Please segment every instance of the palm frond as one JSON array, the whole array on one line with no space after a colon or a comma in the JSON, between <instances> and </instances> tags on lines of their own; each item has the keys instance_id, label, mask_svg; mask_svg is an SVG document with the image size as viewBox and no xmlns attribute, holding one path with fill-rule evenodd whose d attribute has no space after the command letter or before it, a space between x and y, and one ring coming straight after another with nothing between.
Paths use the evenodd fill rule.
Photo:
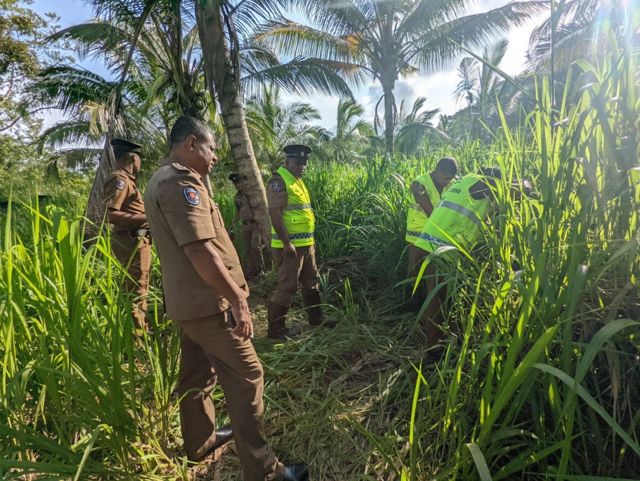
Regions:
<instances>
[{"instance_id":1,"label":"palm frond","mask_svg":"<svg viewBox=\"0 0 640 481\"><path fill-rule=\"evenodd\" d=\"M101 138L92 133L89 122L85 120L72 120L58 123L47 129L40 135L38 142L38 147L40 152L44 151L45 147L58 148L74 144L80 143L84 145L89 145L97 141Z\"/></svg>"},{"instance_id":2,"label":"palm frond","mask_svg":"<svg viewBox=\"0 0 640 481\"><path fill-rule=\"evenodd\" d=\"M482 13L467 16L445 23L416 39L415 46L414 61L428 71L436 71L445 67L462 52L461 46L473 49L483 46L487 42L499 38L512 27L522 26L533 14L538 12L548 4L547 0L523 0L511 2L504 6Z\"/></svg>"},{"instance_id":3,"label":"palm frond","mask_svg":"<svg viewBox=\"0 0 640 481\"><path fill-rule=\"evenodd\" d=\"M362 62L362 56L358 49L359 41L356 35L337 37L327 32L297 23L286 20L284 21L275 21L262 25L260 30L255 35L255 41L263 43L278 52L282 52L289 56L298 57L306 57L330 59L346 62Z\"/></svg>"},{"instance_id":4,"label":"palm frond","mask_svg":"<svg viewBox=\"0 0 640 481\"><path fill-rule=\"evenodd\" d=\"M398 38L407 39L411 39L422 33L428 32L442 24L460 18L468 12L469 6L472 2L469 0L420 0L413 3L411 10L402 19L397 29L397 34Z\"/></svg>"},{"instance_id":5,"label":"palm frond","mask_svg":"<svg viewBox=\"0 0 640 481\"><path fill-rule=\"evenodd\" d=\"M62 110L66 114L77 114L87 102L93 102L105 104L109 103L116 84L107 80L100 76L83 68L70 66L54 66L41 71L29 89L32 98L40 105Z\"/></svg>"},{"instance_id":6,"label":"palm frond","mask_svg":"<svg viewBox=\"0 0 640 481\"><path fill-rule=\"evenodd\" d=\"M477 75L476 60L471 57L465 57L458 66L457 73L460 80L455 89L454 94L458 101L465 100L468 105L472 105L475 101L477 97Z\"/></svg>"},{"instance_id":7,"label":"palm frond","mask_svg":"<svg viewBox=\"0 0 640 481\"><path fill-rule=\"evenodd\" d=\"M352 84L357 85L361 84L363 80L358 68L349 64L313 58L297 58L279 65L257 70L246 68L242 80L245 93L252 95L258 94L266 84L273 84L290 93L301 95L307 95L315 93L352 97L352 93L345 78L351 80Z\"/></svg>"},{"instance_id":8,"label":"palm frond","mask_svg":"<svg viewBox=\"0 0 640 481\"><path fill-rule=\"evenodd\" d=\"M72 149L66 149L56 150L51 156L48 161L48 168L52 168L55 163L56 171L59 164L62 163L68 169L72 169L85 168L97 165L98 162L103 150L102 148L74 148Z\"/></svg>"},{"instance_id":9,"label":"palm frond","mask_svg":"<svg viewBox=\"0 0 640 481\"><path fill-rule=\"evenodd\" d=\"M97 16L110 20L120 20L124 18L135 19L141 16L147 4L147 0L91 0L90 2L93 6Z\"/></svg>"}]
</instances>

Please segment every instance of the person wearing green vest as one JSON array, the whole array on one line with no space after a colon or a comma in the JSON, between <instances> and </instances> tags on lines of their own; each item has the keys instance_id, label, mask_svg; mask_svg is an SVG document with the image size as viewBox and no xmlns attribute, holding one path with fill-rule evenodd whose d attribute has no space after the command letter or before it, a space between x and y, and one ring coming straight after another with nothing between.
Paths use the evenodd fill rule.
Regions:
<instances>
[{"instance_id":1,"label":"person wearing green vest","mask_svg":"<svg viewBox=\"0 0 640 481\"><path fill-rule=\"evenodd\" d=\"M471 173L464 176L455 182L445 191L422 231L417 237L414 246L421 250L419 264L429 256L436 253L436 257L428 260L424 275L427 292L436 292L425 311L425 333L430 344L436 344L444 338L440 329L443 319L443 306L447 296L446 287L442 285L438 286L438 264L452 262L455 258L455 252L469 255L482 236L491 203L494 199L496 183L503 177L499 167L483 168L480 174ZM511 194L517 199L523 191L528 193L532 190L530 184L526 181L522 185L518 182L511 183Z\"/></svg>"},{"instance_id":2,"label":"person wearing green vest","mask_svg":"<svg viewBox=\"0 0 640 481\"><path fill-rule=\"evenodd\" d=\"M458 168L456 159L449 157L439 159L435 169L430 173L420 175L413 181L410 187L414 202L409 207L407 214L407 222L405 239L409 244L407 248L409 266L408 271L411 278L415 277L420 266L420 261L423 257L422 250L414 245L426 224L429 217L438 203L443 192L456 176ZM410 311L418 311L424 300L419 296L413 296L404 309Z\"/></svg>"},{"instance_id":3,"label":"person wearing green vest","mask_svg":"<svg viewBox=\"0 0 640 481\"><path fill-rule=\"evenodd\" d=\"M278 274L278 283L275 291L271 297L268 309L268 337L274 339L283 339L294 337L298 332L286 327L286 317L293 297L297 291L299 283L302 288L302 299L310 324L316 326L335 327L336 323L325 319L323 315L319 290L319 276L315 256L315 219L309 193L302 179L311 149L304 145L289 145L284 148L286 156L285 165L280 167L267 184L267 196L272 227L272 258Z\"/></svg>"}]
</instances>

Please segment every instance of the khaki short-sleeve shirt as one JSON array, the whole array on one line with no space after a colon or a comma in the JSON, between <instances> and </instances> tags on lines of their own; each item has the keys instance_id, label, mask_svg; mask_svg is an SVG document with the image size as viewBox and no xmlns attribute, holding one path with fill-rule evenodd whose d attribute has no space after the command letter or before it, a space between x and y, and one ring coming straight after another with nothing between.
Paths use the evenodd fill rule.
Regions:
<instances>
[{"instance_id":1,"label":"khaki short-sleeve shirt","mask_svg":"<svg viewBox=\"0 0 640 481\"><path fill-rule=\"evenodd\" d=\"M238 256L226 230L217 205L209 196L205 183L198 173L178 163L164 164L154 173L147 186L144 199L149 224L160 260L167 313L173 320L184 321L204 317L230 309L230 303L202 279L183 250L184 245L197 241L207 240L211 243L237 285L248 293L246 281L243 275Z\"/></svg>"},{"instance_id":2,"label":"khaki short-sleeve shirt","mask_svg":"<svg viewBox=\"0 0 640 481\"><path fill-rule=\"evenodd\" d=\"M238 219L243 222L253 221L254 219L252 210L250 206L247 198L242 194L238 192L236 195L235 200Z\"/></svg>"},{"instance_id":3,"label":"khaki short-sleeve shirt","mask_svg":"<svg viewBox=\"0 0 640 481\"><path fill-rule=\"evenodd\" d=\"M142 195L137 186L135 177L128 172L122 169L118 169L109 175L103 186L103 196L105 203L107 209L121 211L133 214L145 214L145 208ZM118 232L127 231L131 230L131 227L117 224L113 224L113 231ZM139 228L149 228L146 223Z\"/></svg>"},{"instance_id":4,"label":"khaki short-sleeve shirt","mask_svg":"<svg viewBox=\"0 0 640 481\"><path fill-rule=\"evenodd\" d=\"M288 199L285 182L281 175L276 173L268 182L266 191L269 208L281 208L283 209L287 207Z\"/></svg>"}]
</instances>

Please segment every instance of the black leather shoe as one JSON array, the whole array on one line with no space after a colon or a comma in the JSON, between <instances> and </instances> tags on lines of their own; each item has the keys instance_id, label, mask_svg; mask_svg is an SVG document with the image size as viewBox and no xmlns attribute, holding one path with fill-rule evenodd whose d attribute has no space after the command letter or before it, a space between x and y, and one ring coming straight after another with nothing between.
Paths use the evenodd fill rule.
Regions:
<instances>
[{"instance_id":1,"label":"black leather shoe","mask_svg":"<svg viewBox=\"0 0 640 481\"><path fill-rule=\"evenodd\" d=\"M214 450L219 448L228 442L233 438L233 433L231 425L226 425L219 428L215 430L216 436L215 441L211 449Z\"/></svg>"},{"instance_id":2,"label":"black leather shoe","mask_svg":"<svg viewBox=\"0 0 640 481\"><path fill-rule=\"evenodd\" d=\"M301 464L297 464L285 466L285 469L283 481L309 481L309 477L308 466L302 462Z\"/></svg>"},{"instance_id":3,"label":"black leather shoe","mask_svg":"<svg viewBox=\"0 0 640 481\"><path fill-rule=\"evenodd\" d=\"M215 430L216 437L214 443L210 446L206 448L206 451L201 450L194 453L187 452L187 456L189 460L195 462L199 462L203 460L208 456L212 454L215 450L221 447L228 442L233 438L233 433L231 425L225 425Z\"/></svg>"}]
</instances>

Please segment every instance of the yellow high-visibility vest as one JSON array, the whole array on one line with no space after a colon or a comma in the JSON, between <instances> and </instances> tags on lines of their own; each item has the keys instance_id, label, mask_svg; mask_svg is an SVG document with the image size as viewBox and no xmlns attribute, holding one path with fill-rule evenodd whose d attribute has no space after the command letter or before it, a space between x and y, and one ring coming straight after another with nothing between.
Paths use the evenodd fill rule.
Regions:
<instances>
[{"instance_id":1,"label":"yellow high-visibility vest","mask_svg":"<svg viewBox=\"0 0 640 481\"><path fill-rule=\"evenodd\" d=\"M413 198L414 202L409 207L407 215L407 223L405 240L410 243L415 243L426 224L428 219L428 216L421 206ZM414 180L423 186L431 203L434 207L440 202L440 194L434 184L430 174L423 174Z\"/></svg>"},{"instance_id":2,"label":"yellow high-visibility vest","mask_svg":"<svg viewBox=\"0 0 640 481\"><path fill-rule=\"evenodd\" d=\"M289 239L294 246L301 247L310 246L314 245L314 241L315 219L312 207L309 193L302 179L298 179L294 176L284 167L280 167L277 171L283 179L285 183L287 195L287 206L283 213L283 220ZM271 230L272 238L270 247L277 248L283 248L284 244L277 234L272 225Z\"/></svg>"},{"instance_id":3,"label":"yellow high-visibility vest","mask_svg":"<svg viewBox=\"0 0 640 481\"><path fill-rule=\"evenodd\" d=\"M474 246L480 237L483 225L490 203L489 198L475 199L470 195L470 188L483 178L480 175L468 174L452 184L448 190L443 193L440 202L436 207L414 245L428 252L433 252L441 246L452 246L469 252Z\"/></svg>"}]
</instances>

